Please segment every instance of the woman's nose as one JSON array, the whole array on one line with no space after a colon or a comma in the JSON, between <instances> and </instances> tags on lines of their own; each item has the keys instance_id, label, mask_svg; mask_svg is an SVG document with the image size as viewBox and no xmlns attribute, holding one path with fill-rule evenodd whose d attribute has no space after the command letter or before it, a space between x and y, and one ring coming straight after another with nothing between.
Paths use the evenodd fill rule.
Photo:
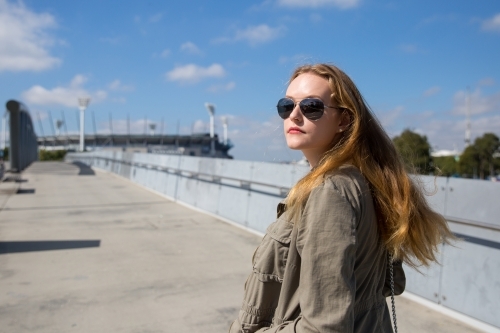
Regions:
<instances>
[{"instance_id":1,"label":"woman's nose","mask_svg":"<svg viewBox=\"0 0 500 333\"><path fill-rule=\"evenodd\" d=\"M292 121L301 121L302 113L301 114L299 103L295 104L294 108L291 113L289 117Z\"/></svg>"}]
</instances>

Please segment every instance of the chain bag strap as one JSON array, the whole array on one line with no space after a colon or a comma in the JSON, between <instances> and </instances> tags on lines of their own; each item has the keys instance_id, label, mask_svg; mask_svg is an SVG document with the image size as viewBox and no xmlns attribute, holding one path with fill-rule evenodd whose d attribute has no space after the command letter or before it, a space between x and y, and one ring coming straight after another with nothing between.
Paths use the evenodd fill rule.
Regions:
<instances>
[{"instance_id":1,"label":"chain bag strap","mask_svg":"<svg viewBox=\"0 0 500 333\"><path fill-rule=\"evenodd\" d=\"M390 278L391 296L392 310L392 314L394 326L394 333L398 333L395 304L394 295L394 285L393 266L393 257L391 253L389 253L389 258Z\"/></svg>"}]
</instances>

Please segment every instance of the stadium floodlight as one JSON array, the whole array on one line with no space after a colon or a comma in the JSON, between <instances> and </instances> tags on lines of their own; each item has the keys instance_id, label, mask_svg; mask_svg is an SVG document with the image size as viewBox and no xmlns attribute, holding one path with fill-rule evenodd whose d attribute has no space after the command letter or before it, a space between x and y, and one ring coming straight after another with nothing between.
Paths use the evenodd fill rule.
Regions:
<instances>
[{"instance_id":1,"label":"stadium floodlight","mask_svg":"<svg viewBox=\"0 0 500 333\"><path fill-rule=\"evenodd\" d=\"M226 116L222 116L221 119L223 125L224 135L223 139L224 145L227 145L228 139L228 120Z\"/></svg>"},{"instance_id":2,"label":"stadium floodlight","mask_svg":"<svg viewBox=\"0 0 500 333\"><path fill-rule=\"evenodd\" d=\"M151 135L154 136L155 134L156 124L154 123L150 123L149 126Z\"/></svg>"},{"instance_id":3,"label":"stadium floodlight","mask_svg":"<svg viewBox=\"0 0 500 333\"><path fill-rule=\"evenodd\" d=\"M85 141L84 134L84 112L88 106L90 102L90 97L84 97L82 98L78 98L78 102L80 111L80 151L84 152L85 148L85 144L84 139Z\"/></svg>"},{"instance_id":4,"label":"stadium floodlight","mask_svg":"<svg viewBox=\"0 0 500 333\"><path fill-rule=\"evenodd\" d=\"M60 129L64 123L62 120L56 120L56 128L57 130L56 135L59 136L60 134Z\"/></svg>"},{"instance_id":5,"label":"stadium floodlight","mask_svg":"<svg viewBox=\"0 0 500 333\"><path fill-rule=\"evenodd\" d=\"M214 121L215 109L215 105L214 105L210 103L205 103L205 106L210 116L210 128L211 148L211 155L214 156L215 156L215 150L214 133L215 129L214 128Z\"/></svg>"}]
</instances>

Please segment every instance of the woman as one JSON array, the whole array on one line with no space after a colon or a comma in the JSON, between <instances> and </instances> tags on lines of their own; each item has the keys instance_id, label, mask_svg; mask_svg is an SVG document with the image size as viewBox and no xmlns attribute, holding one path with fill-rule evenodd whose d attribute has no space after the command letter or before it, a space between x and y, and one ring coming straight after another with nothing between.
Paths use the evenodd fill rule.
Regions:
<instances>
[{"instance_id":1,"label":"woman","mask_svg":"<svg viewBox=\"0 0 500 333\"><path fill-rule=\"evenodd\" d=\"M277 106L279 115L284 119L284 132L289 148L301 150L311 166L311 171L292 188L287 197L278 207L278 220L271 225L253 257L253 271L246 281L244 300L238 318L231 326L230 332L392 332L390 317L385 298L391 294L390 272L394 271L392 294L400 294L404 289L405 280L401 265L403 261L412 266L434 262L438 244L452 236L443 217L429 208L420 189L409 177L391 141L371 112L351 79L337 67L326 64L300 66L292 74L285 98L280 99Z\"/></svg>"}]
</instances>

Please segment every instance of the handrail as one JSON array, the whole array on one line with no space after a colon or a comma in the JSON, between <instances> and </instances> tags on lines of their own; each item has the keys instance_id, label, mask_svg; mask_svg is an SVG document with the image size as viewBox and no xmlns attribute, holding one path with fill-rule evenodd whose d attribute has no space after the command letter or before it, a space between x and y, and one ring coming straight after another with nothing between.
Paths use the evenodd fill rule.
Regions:
<instances>
[{"instance_id":1,"label":"handrail","mask_svg":"<svg viewBox=\"0 0 500 333\"><path fill-rule=\"evenodd\" d=\"M147 167L165 170L173 170L173 172L178 174L184 172L190 173L192 175L198 175L211 177L219 179L223 179L227 180L253 184L277 189L281 191L286 191L287 193L290 189L290 187L282 186L278 186L278 185L260 182L247 180L231 177L210 174L201 172L185 170L177 168L171 167L167 167L159 165L147 163L131 162L127 162L117 159L110 158L106 157L96 156L86 157L87 159L94 158L111 161L138 167ZM70 157L70 155L67 156Z\"/></svg>"},{"instance_id":2,"label":"handrail","mask_svg":"<svg viewBox=\"0 0 500 333\"><path fill-rule=\"evenodd\" d=\"M447 221L459 224L468 225L482 228L496 231L500 231L500 226L495 225L487 223L475 221L448 216L444 216Z\"/></svg>"},{"instance_id":3,"label":"handrail","mask_svg":"<svg viewBox=\"0 0 500 333\"><path fill-rule=\"evenodd\" d=\"M159 165L125 161L106 157L96 156L90 157L83 157L88 159L93 158L111 161L138 167L146 167L150 166L152 168L167 170L173 170L173 172L179 174L183 172L189 173L193 176L194 175L199 175L206 176L219 179L218 183L222 179L233 181L238 181L242 183L251 185L252 184L274 188L280 190L280 194L287 193L290 189L289 187L279 186L278 185L246 180L237 178L224 176L214 175L206 173L184 170L177 168L161 166ZM468 225L472 226L496 231L500 231L500 226L495 225L483 222L469 220L456 217L443 215L443 216L447 221L459 224ZM67 157L70 157L69 153Z\"/></svg>"}]
</instances>

